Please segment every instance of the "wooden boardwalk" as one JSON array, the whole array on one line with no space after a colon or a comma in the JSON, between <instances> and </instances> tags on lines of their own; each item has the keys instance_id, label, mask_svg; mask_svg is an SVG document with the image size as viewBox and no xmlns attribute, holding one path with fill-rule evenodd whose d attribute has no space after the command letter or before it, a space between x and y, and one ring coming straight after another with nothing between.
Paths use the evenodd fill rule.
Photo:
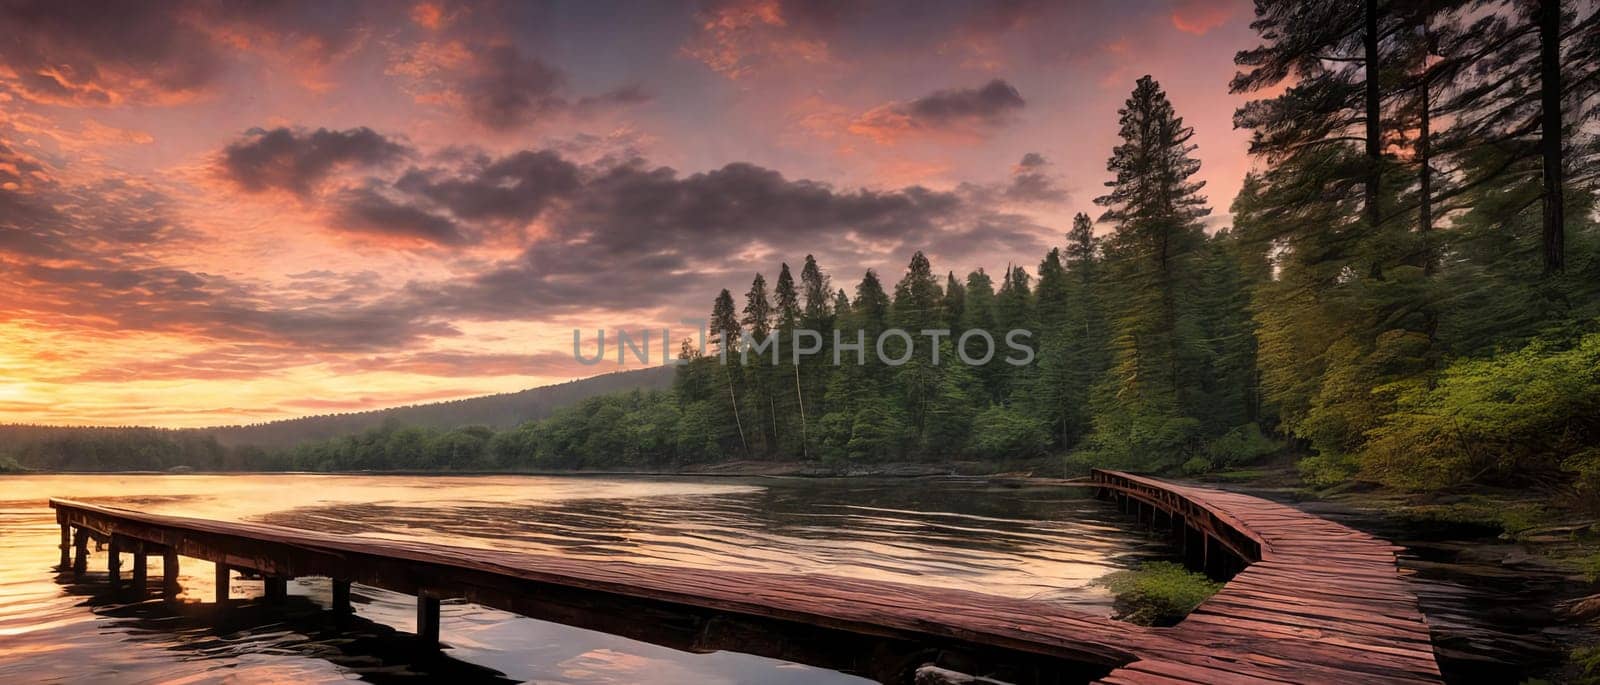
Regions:
<instances>
[{"instance_id":1,"label":"wooden boardwalk","mask_svg":"<svg viewBox=\"0 0 1600 685\"><path fill-rule=\"evenodd\" d=\"M1396 545L1285 505L1246 495L1179 484L1117 472L1096 470L1092 478L1105 494L1159 528L1164 524L1182 539L1188 554L1200 557L1200 564L1232 576L1225 587L1174 628L1154 629L1171 642L1139 648L1140 659L1120 667L1101 683L1441 683L1427 624L1415 597L1398 574ZM1195 530L1205 533L1199 550L1194 549ZM1233 573L1238 562L1248 565Z\"/></svg>"},{"instance_id":2,"label":"wooden boardwalk","mask_svg":"<svg viewBox=\"0 0 1600 685\"><path fill-rule=\"evenodd\" d=\"M164 569L175 569L182 556L216 563L220 603L225 604L233 568L260 574L267 603L283 599L287 578L314 576L331 578L333 610L348 611L351 582L418 596L418 636L429 642L440 640L439 600L456 598L529 616L696 652L725 650L751 653L863 675L884 682L909 682L917 667L928 664L1025 683L1411 683L1440 681L1424 620L1396 572L1394 547L1353 530L1258 498L1100 470L1092 478L1102 494L1156 527L1172 531L1196 565L1233 580L1176 628L1143 628L1043 602L946 589L838 577L706 570L348 537L274 526L168 516L62 500L50 500L62 529L62 567L86 571L89 539L105 542L112 583L122 584L122 555L132 554L131 592L145 592L147 555L161 555ZM162 585L170 598L180 591L170 573Z\"/></svg>"}]
</instances>

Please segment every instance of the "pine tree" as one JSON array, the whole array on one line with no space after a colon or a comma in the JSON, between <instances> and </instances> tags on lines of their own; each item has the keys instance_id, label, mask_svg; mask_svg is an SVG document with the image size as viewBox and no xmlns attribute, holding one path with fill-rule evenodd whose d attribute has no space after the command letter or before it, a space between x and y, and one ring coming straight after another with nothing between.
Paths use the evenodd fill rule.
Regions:
<instances>
[{"instance_id":1,"label":"pine tree","mask_svg":"<svg viewBox=\"0 0 1600 685\"><path fill-rule=\"evenodd\" d=\"M807 327L816 330L827 329L827 318L830 314L832 294L829 278L820 268L813 255L806 255L801 277L804 300L804 317Z\"/></svg>"},{"instance_id":2,"label":"pine tree","mask_svg":"<svg viewBox=\"0 0 1600 685\"><path fill-rule=\"evenodd\" d=\"M960 327L964 333L978 330L987 331L994 343L993 348L986 348L984 342L976 335L971 336L964 349L956 350L974 360L982 359L986 351L991 353L988 362L972 370L981 385L980 403L986 404L1003 400L1004 372L997 361L1002 353L1002 338L996 338L995 307L996 296L991 277L981 268L969 273L966 281L963 316ZM961 342L958 336L957 345Z\"/></svg>"},{"instance_id":3,"label":"pine tree","mask_svg":"<svg viewBox=\"0 0 1600 685\"><path fill-rule=\"evenodd\" d=\"M919 251L913 255L902 279L895 285L892 306L892 325L910 334L913 342L908 361L893 370L894 383L902 390L900 399L904 402L907 428L917 439L920 454L928 454L927 425L930 403L940 391L941 369L932 362L936 348L931 347L929 340L921 335L921 331L940 328L940 302L943 297L929 262L923 253ZM898 358L904 349L899 343L885 346L886 356Z\"/></svg>"},{"instance_id":4,"label":"pine tree","mask_svg":"<svg viewBox=\"0 0 1600 685\"><path fill-rule=\"evenodd\" d=\"M962 331L962 322L965 306L965 287L955 276L953 271L947 273L947 277L943 298L940 306L943 326L951 331L952 336L959 336Z\"/></svg>"},{"instance_id":5,"label":"pine tree","mask_svg":"<svg viewBox=\"0 0 1600 685\"><path fill-rule=\"evenodd\" d=\"M759 341L765 339L772 329L773 317L773 312L769 297L765 278L759 272L754 278L750 289L746 295L746 303L743 310L744 316L741 321L742 325L748 329L753 339Z\"/></svg>"},{"instance_id":6,"label":"pine tree","mask_svg":"<svg viewBox=\"0 0 1600 685\"><path fill-rule=\"evenodd\" d=\"M768 457L776 453L779 436L778 420L774 390L774 368L771 364L772 351L754 356L743 369L752 389L750 396L751 415L758 427L756 434L759 438L758 451ZM758 273L754 278L750 289L747 293L742 322L757 345L767 340L771 334L773 313L764 276Z\"/></svg>"},{"instance_id":7,"label":"pine tree","mask_svg":"<svg viewBox=\"0 0 1600 685\"><path fill-rule=\"evenodd\" d=\"M1193 157L1192 129L1184 124L1156 82L1147 76L1140 79L1120 114L1122 143L1115 147L1107 167L1115 177L1106 184L1110 191L1095 202L1107 208L1102 220L1117 224L1110 249L1119 296L1114 307L1120 313L1112 325L1114 362L1095 409L1095 426L1100 446L1116 459L1176 458L1194 451L1202 435L1194 412L1202 400L1196 391L1200 375L1209 360L1199 354L1197 313L1189 299L1197 280L1193 256L1205 239L1198 220L1210 212L1200 191L1204 183L1190 180L1200 167Z\"/></svg>"},{"instance_id":8,"label":"pine tree","mask_svg":"<svg viewBox=\"0 0 1600 685\"><path fill-rule=\"evenodd\" d=\"M713 340L718 347L721 358L718 360L725 383L729 408L740 442L741 454L747 458L751 455L748 439L745 433L739 407L740 399L731 365L739 363L736 353L742 333L742 328L736 316L733 298L727 289L722 289L715 301L710 326Z\"/></svg>"},{"instance_id":9,"label":"pine tree","mask_svg":"<svg viewBox=\"0 0 1600 685\"><path fill-rule=\"evenodd\" d=\"M1365 148L1363 161L1341 167L1340 182L1329 188L1349 188L1352 181L1359 181L1367 232L1376 232L1384 219L1381 198L1384 165L1383 152L1384 119L1382 112L1383 69L1388 58L1384 40L1397 31L1398 19L1386 4L1375 0L1309 3L1292 0L1257 0L1253 28L1267 41L1256 48L1239 52L1234 61L1248 70L1236 74L1229 87L1234 94L1273 88L1288 79L1294 83L1277 97L1247 103L1235 116L1235 127L1254 129L1250 152L1278 161L1315 148L1361 142Z\"/></svg>"}]
</instances>

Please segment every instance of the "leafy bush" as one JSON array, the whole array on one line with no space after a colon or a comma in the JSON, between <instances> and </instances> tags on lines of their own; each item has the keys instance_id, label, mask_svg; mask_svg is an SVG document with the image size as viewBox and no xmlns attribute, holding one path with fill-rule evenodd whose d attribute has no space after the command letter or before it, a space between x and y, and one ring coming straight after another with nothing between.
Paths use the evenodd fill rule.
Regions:
<instances>
[{"instance_id":1,"label":"leafy bush","mask_svg":"<svg viewBox=\"0 0 1600 685\"><path fill-rule=\"evenodd\" d=\"M1436 488L1471 481L1514 482L1531 478L1554 480L1563 469L1578 474L1578 487L1593 500L1600 485L1600 456L1593 446L1600 437L1600 334L1589 334L1568 349L1537 341L1519 350L1485 359L1460 360L1449 365L1432 386L1419 384L1396 388L1396 408L1369 434L1370 440L1361 456L1364 467L1383 482L1403 487Z\"/></svg>"},{"instance_id":2,"label":"leafy bush","mask_svg":"<svg viewBox=\"0 0 1600 685\"><path fill-rule=\"evenodd\" d=\"M1574 648L1570 653L1568 660L1577 672L1578 676L1573 682L1579 685L1594 685L1600 682L1600 645L1589 645Z\"/></svg>"},{"instance_id":3,"label":"leafy bush","mask_svg":"<svg viewBox=\"0 0 1600 685\"><path fill-rule=\"evenodd\" d=\"M1347 481L1358 472L1359 466L1353 459L1335 454L1322 454L1304 458L1297 462L1297 468L1302 478L1306 483L1315 487L1327 487Z\"/></svg>"},{"instance_id":4,"label":"leafy bush","mask_svg":"<svg viewBox=\"0 0 1600 685\"><path fill-rule=\"evenodd\" d=\"M1252 423L1235 428L1209 443L1206 450L1209 462L1216 466L1231 467L1253 463L1282 449L1282 443L1263 434L1259 425Z\"/></svg>"},{"instance_id":5,"label":"leafy bush","mask_svg":"<svg viewBox=\"0 0 1600 685\"><path fill-rule=\"evenodd\" d=\"M1108 588L1116 597L1117 618L1141 625L1173 625L1222 588L1223 584L1211 580L1203 574L1191 571L1178 563L1160 561L1143 563L1137 570L1115 572L1096 580L1094 584Z\"/></svg>"},{"instance_id":6,"label":"leafy bush","mask_svg":"<svg viewBox=\"0 0 1600 685\"><path fill-rule=\"evenodd\" d=\"M1001 457L1030 457L1041 453L1050 445L1051 437L1044 424L1018 411L997 405L979 414L973 421L971 441L973 446L980 454Z\"/></svg>"},{"instance_id":7,"label":"leafy bush","mask_svg":"<svg viewBox=\"0 0 1600 685\"><path fill-rule=\"evenodd\" d=\"M1215 468L1215 464L1209 459L1197 456L1192 458L1185 462L1180 466L1180 472L1186 475L1196 475L1209 472Z\"/></svg>"}]
</instances>

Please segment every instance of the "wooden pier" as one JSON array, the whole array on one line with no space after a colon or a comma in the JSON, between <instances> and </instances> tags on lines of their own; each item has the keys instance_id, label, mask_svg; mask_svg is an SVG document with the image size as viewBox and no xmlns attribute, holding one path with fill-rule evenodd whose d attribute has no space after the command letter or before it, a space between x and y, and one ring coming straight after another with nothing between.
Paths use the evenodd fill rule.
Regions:
<instances>
[{"instance_id":1,"label":"wooden pier","mask_svg":"<svg viewBox=\"0 0 1600 685\"><path fill-rule=\"evenodd\" d=\"M107 566L114 590L145 594L148 555L162 555L166 597L178 596L175 570L181 556L215 563L219 604L227 606L234 569L262 576L262 602L282 601L290 578L326 577L332 585L331 610L349 612L351 583L417 595L418 637L426 643L448 642L449 622L441 623L441 600L460 600L693 652L736 651L824 667L892 683L910 682L917 668L929 664L1018 683L1440 683L1425 620L1397 571L1393 546L1351 529L1259 498L1108 471L1096 471L1092 478L1101 496L1174 538L1192 564L1230 582L1175 628L1144 628L1044 602L955 590L839 577L710 570L349 537L259 524L186 518L52 499L62 531L62 569L85 573L90 539L108 545ZM123 587L122 555L132 555L132 579Z\"/></svg>"}]
</instances>

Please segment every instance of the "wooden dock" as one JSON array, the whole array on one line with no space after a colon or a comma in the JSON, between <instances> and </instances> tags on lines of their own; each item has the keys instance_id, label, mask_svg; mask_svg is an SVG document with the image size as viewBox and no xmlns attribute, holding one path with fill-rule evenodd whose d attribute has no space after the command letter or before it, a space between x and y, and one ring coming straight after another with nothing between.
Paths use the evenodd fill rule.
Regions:
<instances>
[{"instance_id":1,"label":"wooden dock","mask_svg":"<svg viewBox=\"0 0 1600 685\"><path fill-rule=\"evenodd\" d=\"M289 578L327 577L332 584L332 610L348 612L351 583L417 595L419 638L431 644L441 640L440 601L456 599L693 652L738 651L824 667L892 683L910 682L917 668L929 664L1017 683L1440 683L1425 620L1397 572L1393 546L1354 530L1259 498L1098 470L1092 478L1101 495L1175 540L1192 564L1230 582L1175 628L1144 628L1042 602L963 591L829 576L720 571L348 537L267 525L188 518L52 499L62 531L62 568L85 573L90 539L109 545L107 564L112 585L121 592L146 593L148 555L163 556L163 590L170 599L180 592L172 573L183 556L216 564L219 605L227 605L233 569L262 576L262 602L282 601ZM121 561L132 554L132 578L125 580Z\"/></svg>"}]
</instances>

